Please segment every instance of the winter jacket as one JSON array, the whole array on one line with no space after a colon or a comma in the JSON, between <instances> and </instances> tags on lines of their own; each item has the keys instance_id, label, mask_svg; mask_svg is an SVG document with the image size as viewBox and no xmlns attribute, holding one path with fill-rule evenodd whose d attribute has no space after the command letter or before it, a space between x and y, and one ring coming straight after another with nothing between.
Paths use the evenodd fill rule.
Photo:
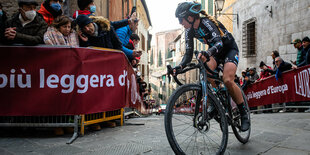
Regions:
<instances>
[{"instance_id":1,"label":"winter jacket","mask_svg":"<svg viewBox=\"0 0 310 155\"><path fill-rule=\"evenodd\" d=\"M284 72L292 69L292 65L291 64L286 62L283 60L283 61L279 66L276 71L275 76L276 80L277 80L282 77L282 72Z\"/></svg>"},{"instance_id":2,"label":"winter jacket","mask_svg":"<svg viewBox=\"0 0 310 155\"><path fill-rule=\"evenodd\" d=\"M282 72L287 71L292 69L292 65L290 63L283 61L280 65L278 69Z\"/></svg>"},{"instance_id":3,"label":"winter jacket","mask_svg":"<svg viewBox=\"0 0 310 155\"><path fill-rule=\"evenodd\" d=\"M310 65L310 51L309 49L306 55L306 65ZM310 45L309 44L309 46L310 46Z\"/></svg>"},{"instance_id":4,"label":"winter jacket","mask_svg":"<svg viewBox=\"0 0 310 155\"><path fill-rule=\"evenodd\" d=\"M102 17L96 17L92 16L94 17L89 17L93 19L93 22L97 24L98 28L98 36L91 36L87 34L84 34L88 37L88 41L86 42L80 40L80 46L84 47L91 46L101 47L108 48L117 49L121 50L122 46L122 45L114 30L113 26L111 26L109 21L106 19Z\"/></svg>"},{"instance_id":5,"label":"winter jacket","mask_svg":"<svg viewBox=\"0 0 310 155\"><path fill-rule=\"evenodd\" d=\"M133 50L135 49L135 47L133 42L130 38L128 45L127 43L126 48Z\"/></svg>"},{"instance_id":6,"label":"winter jacket","mask_svg":"<svg viewBox=\"0 0 310 155\"><path fill-rule=\"evenodd\" d=\"M2 10L3 13L0 17L0 45L4 39L4 32L5 28L4 28L6 20L7 20L7 16L5 11Z\"/></svg>"},{"instance_id":7,"label":"winter jacket","mask_svg":"<svg viewBox=\"0 0 310 155\"><path fill-rule=\"evenodd\" d=\"M305 48L303 48L302 53L303 61L298 65L296 66L300 67L310 64L310 57L309 59L310 53L310 45L309 45Z\"/></svg>"},{"instance_id":8,"label":"winter jacket","mask_svg":"<svg viewBox=\"0 0 310 155\"><path fill-rule=\"evenodd\" d=\"M128 19L123 19L125 20L116 21L112 22L114 21L110 21L110 25L112 25L116 31L119 27L120 28L126 26L129 24L128 21ZM95 15L90 12L91 11L85 10L78 10L77 13L78 11L78 15L82 15L81 14L89 16L93 16ZM76 11L73 15L73 18L76 19Z\"/></svg>"},{"instance_id":9,"label":"winter jacket","mask_svg":"<svg viewBox=\"0 0 310 155\"><path fill-rule=\"evenodd\" d=\"M78 47L79 45L78 37L77 33L73 30L72 31L68 36L65 36L59 31L54 27L50 26L47 30L44 35L44 40L45 44L50 45L65 45L74 47Z\"/></svg>"},{"instance_id":10,"label":"winter jacket","mask_svg":"<svg viewBox=\"0 0 310 155\"><path fill-rule=\"evenodd\" d=\"M48 25L51 25L55 18L61 15L62 13L61 9L59 12L57 12L50 7L48 3L45 3L48 1L45 1L45 2L41 4L40 10L37 11L41 14L43 14L41 15L45 18L44 19Z\"/></svg>"},{"instance_id":11,"label":"winter jacket","mask_svg":"<svg viewBox=\"0 0 310 155\"><path fill-rule=\"evenodd\" d=\"M261 80L266 78L270 76L271 75L270 70L272 70L270 66L269 67L268 65L266 70L262 70L260 74L260 78L257 80Z\"/></svg>"},{"instance_id":12,"label":"winter jacket","mask_svg":"<svg viewBox=\"0 0 310 155\"><path fill-rule=\"evenodd\" d=\"M301 45L297 50L297 55L296 64L297 66L302 62L304 61L304 57L302 55L303 50L303 46Z\"/></svg>"},{"instance_id":13,"label":"winter jacket","mask_svg":"<svg viewBox=\"0 0 310 155\"><path fill-rule=\"evenodd\" d=\"M254 83L258 78L259 80L259 76L258 76L256 71L251 75L250 73L249 77L249 81L250 83Z\"/></svg>"},{"instance_id":14,"label":"winter jacket","mask_svg":"<svg viewBox=\"0 0 310 155\"><path fill-rule=\"evenodd\" d=\"M122 50L128 58L130 60L134 59L133 58L132 53L133 55L133 50L131 50L125 47L129 42L130 37L132 33L131 28L130 30L129 24L128 26L120 28L116 30L117 35L119 38L122 44Z\"/></svg>"},{"instance_id":15,"label":"winter jacket","mask_svg":"<svg viewBox=\"0 0 310 155\"><path fill-rule=\"evenodd\" d=\"M46 31L48 26L44 20L42 16L43 15L37 14L33 21L27 24L23 27L21 22L19 18L19 13L17 13L13 15L11 19L6 22L5 27L6 28L12 27L16 27L16 36L14 40L13 41L9 40L4 41L8 44L12 44L14 43L18 44L31 45L35 45L43 43L43 36Z\"/></svg>"},{"instance_id":16,"label":"winter jacket","mask_svg":"<svg viewBox=\"0 0 310 155\"><path fill-rule=\"evenodd\" d=\"M88 10L79 10L77 11L78 15L81 15L84 14L82 15L93 16L91 15L95 16ZM73 17L75 20L77 16L76 13L76 12L74 12Z\"/></svg>"}]
</instances>

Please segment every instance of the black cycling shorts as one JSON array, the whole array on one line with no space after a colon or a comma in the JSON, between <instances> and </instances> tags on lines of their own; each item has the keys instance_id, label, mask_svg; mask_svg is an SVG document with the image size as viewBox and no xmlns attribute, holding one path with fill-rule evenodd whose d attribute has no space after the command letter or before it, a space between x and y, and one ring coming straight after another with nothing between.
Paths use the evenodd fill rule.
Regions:
<instances>
[{"instance_id":1,"label":"black cycling shorts","mask_svg":"<svg viewBox=\"0 0 310 155\"><path fill-rule=\"evenodd\" d=\"M220 64L224 64L223 65L228 62L232 62L233 63L237 66L238 66L239 58L239 52L238 50L233 48L234 49L230 49L227 51L222 51L227 53L221 54L223 53L220 53L216 55L214 55L214 57L218 65Z\"/></svg>"}]
</instances>

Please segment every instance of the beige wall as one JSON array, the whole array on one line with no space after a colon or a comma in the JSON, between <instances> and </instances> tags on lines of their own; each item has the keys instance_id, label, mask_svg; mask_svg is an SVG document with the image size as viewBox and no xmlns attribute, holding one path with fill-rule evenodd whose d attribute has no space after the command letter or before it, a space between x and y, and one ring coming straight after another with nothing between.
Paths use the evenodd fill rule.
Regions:
<instances>
[{"instance_id":1,"label":"beige wall","mask_svg":"<svg viewBox=\"0 0 310 155\"><path fill-rule=\"evenodd\" d=\"M233 21L236 21L237 20L237 16L233 15L220 15L222 16L218 16L218 20L222 23L223 23L223 24L229 32L233 33ZM233 14L233 6L232 8L233 4L237 1L235 0L226 0L224 4L224 5L223 9L221 13L232 14Z\"/></svg>"},{"instance_id":2,"label":"beige wall","mask_svg":"<svg viewBox=\"0 0 310 155\"><path fill-rule=\"evenodd\" d=\"M133 1L131 0L109 0L108 2L110 3L108 4L109 10L109 20L114 21L121 20L125 18L129 15L133 5ZM129 7L127 7L127 5L129 2ZM103 1L107 1L108 0L101 0ZM122 11L123 10L125 11Z\"/></svg>"},{"instance_id":3,"label":"beige wall","mask_svg":"<svg viewBox=\"0 0 310 155\"><path fill-rule=\"evenodd\" d=\"M107 10L108 6L108 1L106 0L95 0L94 3L95 1L96 11L96 15L98 16L102 16L107 18L108 16L108 8Z\"/></svg>"},{"instance_id":4,"label":"beige wall","mask_svg":"<svg viewBox=\"0 0 310 155\"><path fill-rule=\"evenodd\" d=\"M150 23L148 21L147 15L145 10L141 1L139 1L141 0L137 1L137 9L138 17L141 21L140 23L142 22L145 27L143 28L148 29L150 27Z\"/></svg>"}]
</instances>

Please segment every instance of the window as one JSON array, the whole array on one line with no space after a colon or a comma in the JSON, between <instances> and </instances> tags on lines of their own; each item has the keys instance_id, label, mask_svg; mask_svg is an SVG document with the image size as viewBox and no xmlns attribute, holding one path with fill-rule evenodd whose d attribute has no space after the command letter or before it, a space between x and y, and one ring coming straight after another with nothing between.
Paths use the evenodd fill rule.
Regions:
<instances>
[{"instance_id":1,"label":"window","mask_svg":"<svg viewBox=\"0 0 310 155\"><path fill-rule=\"evenodd\" d=\"M142 75L141 75L144 79L145 73L145 66L146 65L142 64L142 69L141 67Z\"/></svg>"},{"instance_id":2,"label":"window","mask_svg":"<svg viewBox=\"0 0 310 155\"><path fill-rule=\"evenodd\" d=\"M243 53L242 53L244 57L249 57L256 56L256 22L256 18L253 18L244 22L243 27L242 43Z\"/></svg>"},{"instance_id":3,"label":"window","mask_svg":"<svg viewBox=\"0 0 310 155\"><path fill-rule=\"evenodd\" d=\"M208 15L214 16L213 15L213 7L214 1L212 0L208 0Z\"/></svg>"},{"instance_id":4,"label":"window","mask_svg":"<svg viewBox=\"0 0 310 155\"><path fill-rule=\"evenodd\" d=\"M141 47L144 52L146 48L145 47L145 38L143 34L141 34L141 39L140 37L141 46L143 47Z\"/></svg>"}]
</instances>

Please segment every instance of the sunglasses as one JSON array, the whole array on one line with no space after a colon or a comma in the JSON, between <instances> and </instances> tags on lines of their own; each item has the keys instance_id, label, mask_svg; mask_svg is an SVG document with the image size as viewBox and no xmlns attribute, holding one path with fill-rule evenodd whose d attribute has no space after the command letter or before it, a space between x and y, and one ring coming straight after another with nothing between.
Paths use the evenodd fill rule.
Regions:
<instances>
[{"instance_id":1,"label":"sunglasses","mask_svg":"<svg viewBox=\"0 0 310 155\"><path fill-rule=\"evenodd\" d=\"M183 21L183 18L178 18L180 25Z\"/></svg>"}]
</instances>

